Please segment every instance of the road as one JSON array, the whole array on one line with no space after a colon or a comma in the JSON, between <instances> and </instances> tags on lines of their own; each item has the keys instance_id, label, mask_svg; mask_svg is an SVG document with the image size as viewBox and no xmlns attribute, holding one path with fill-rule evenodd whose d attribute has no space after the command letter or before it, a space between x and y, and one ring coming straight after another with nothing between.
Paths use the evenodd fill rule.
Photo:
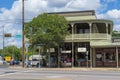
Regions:
<instances>
[{"instance_id":1,"label":"road","mask_svg":"<svg viewBox=\"0 0 120 80\"><path fill-rule=\"evenodd\" d=\"M55 69L56 70L52 69L48 69L32 68L0 68L0 80L120 80L120 72L118 71L107 71L91 70L61 70L57 69L59 70Z\"/></svg>"}]
</instances>

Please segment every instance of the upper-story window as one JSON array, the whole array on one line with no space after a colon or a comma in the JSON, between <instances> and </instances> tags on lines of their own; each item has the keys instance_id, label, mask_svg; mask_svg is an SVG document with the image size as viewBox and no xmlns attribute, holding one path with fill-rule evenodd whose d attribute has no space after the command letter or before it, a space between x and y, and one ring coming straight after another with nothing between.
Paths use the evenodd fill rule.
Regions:
<instances>
[{"instance_id":1,"label":"upper-story window","mask_svg":"<svg viewBox=\"0 0 120 80\"><path fill-rule=\"evenodd\" d=\"M70 24L68 24L68 29L69 33L73 34L72 33L72 28Z\"/></svg>"},{"instance_id":2,"label":"upper-story window","mask_svg":"<svg viewBox=\"0 0 120 80\"><path fill-rule=\"evenodd\" d=\"M106 24L104 23L92 23L92 33L106 33L107 29L106 31Z\"/></svg>"},{"instance_id":3,"label":"upper-story window","mask_svg":"<svg viewBox=\"0 0 120 80\"><path fill-rule=\"evenodd\" d=\"M71 43L64 43L62 46L62 50L71 50Z\"/></svg>"},{"instance_id":4,"label":"upper-story window","mask_svg":"<svg viewBox=\"0 0 120 80\"><path fill-rule=\"evenodd\" d=\"M90 28L88 23L76 23L75 26L75 33L78 34L83 34L90 33Z\"/></svg>"}]
</instances>

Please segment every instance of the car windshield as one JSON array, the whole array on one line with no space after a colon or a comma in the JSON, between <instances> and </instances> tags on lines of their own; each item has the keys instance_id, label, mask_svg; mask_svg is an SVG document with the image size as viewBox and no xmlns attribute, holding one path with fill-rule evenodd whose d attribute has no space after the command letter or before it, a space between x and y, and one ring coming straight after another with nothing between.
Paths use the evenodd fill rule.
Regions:
<instances>
[{"instance_id":1,"label":"car windshield","mask_svg":"<svg viewBox=\"0 0 120 80\"><path fill-rule=\"evenodd\" d=\"M40 61L37 59L32 59L32 61Z\"/></svg>"}]
</instances>

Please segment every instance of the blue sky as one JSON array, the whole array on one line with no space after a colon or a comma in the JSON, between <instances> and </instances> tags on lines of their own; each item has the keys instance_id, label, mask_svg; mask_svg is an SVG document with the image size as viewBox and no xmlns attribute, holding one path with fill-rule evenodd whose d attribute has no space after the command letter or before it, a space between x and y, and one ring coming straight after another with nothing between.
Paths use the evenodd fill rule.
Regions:
<instances>
[{"instance_id":1,"label":"blue sky","mask_svg":"<svg viewBox=\"0 0 120 80\"><path fill-rule=\"evenodd\" d=\"M0 0L0 8L5 8L10 9L11 8L14 1L15 0Z\"/></svg>"},{"instance_id":2,"label":"blue sky","mask_svg":"<svg viewBox=\"0 0 120 80\"><path fill-rule=\"evenodd\" d=\"M114 30L120 30L120 0L25 0L25 20L26 22L31 20L34 17L40 14L40 13L47 12L56 12L73 11L77 11L90 10L94 10L96 11L96 15L98 19L109 19L114 21ZM21 8L22 0L0 0L0 27L4 25L5 34L6 33L10 33L14 36L18 34L22 34L21 21L22 16L21 13ZM17 39L14 37L10 38L5 39L5 45L12 45L21 46L21 39ZM0 44L2 44L2 36L0 36ZM0 29L0 35L2 35L2 29ZM1 49L3 47L1 46L0 46Z\"/></svg>"}]
</instances>

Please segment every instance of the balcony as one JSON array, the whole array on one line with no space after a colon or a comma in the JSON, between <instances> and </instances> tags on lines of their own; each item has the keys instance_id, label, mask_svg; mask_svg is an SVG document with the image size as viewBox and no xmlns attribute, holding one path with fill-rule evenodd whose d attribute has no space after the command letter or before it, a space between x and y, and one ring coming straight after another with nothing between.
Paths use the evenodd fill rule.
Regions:
<instances>
[{"instance_id":1,"label":"balcony","mask_svg":"<svg viewBox=\"0 0 120 80\"><path fill-rule=\"evenodd\" d=\"M93 40L104 40L111 39L111 35L103 33L93 33L89 34L73 34L73 37L72 34L67 36L66 35L65 41L70 41L75 40L73 41L78 40L90 40L88 41Z\"/></svg>"}]
</instances>

